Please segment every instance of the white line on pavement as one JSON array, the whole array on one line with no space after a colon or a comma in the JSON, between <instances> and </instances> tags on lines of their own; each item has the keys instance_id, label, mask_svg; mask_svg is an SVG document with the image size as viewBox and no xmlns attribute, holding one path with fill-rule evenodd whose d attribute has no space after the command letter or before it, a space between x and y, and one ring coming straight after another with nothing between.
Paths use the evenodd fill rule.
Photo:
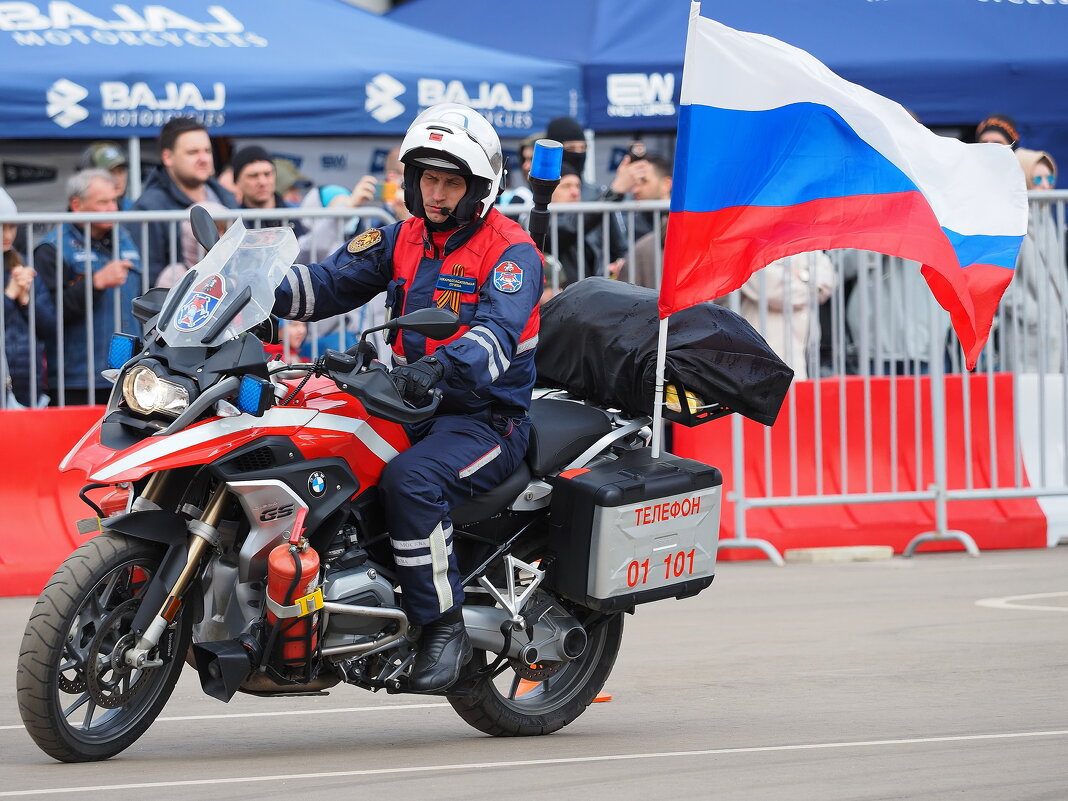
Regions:
<instances>
[{"instance_id":1,"label":"white line on pavement","mask_svg":"<svg viewBox=\"0 0 1068 801\"><path fill-rule=\"evenodd\" d=\"M226 720L240 718L247 718L323 714L374 712L379 711L423 709L449 707L449 703L402 704L386 705L365 707L306 710L295 710L264 712L237 713L210 715L172 716L157 718L156 723L166 722L202 720ZM22 730L24 725L0 725L0 731L7 730Z\"/></svg>"},{"instance_id":2,"label":"white line on pavement","mask_svg":"<svg viewBox=\"0 0 1068 801\"><path fill-rule=\"evenodd\" d=\"M6 791L0 792L0 797L40 795L52 793L113 792L122 790L149 789L259 782L274 782L390 775L398 775L503 768L577 764L603 762L795 751L913 745L921 744L1068 736L1068 730L1037 731L845 742L729 748L665 752L602 755L596 756L474 763L449 764L293 774L264 775L139 783Z\"/></svg>"},{"instance_id":3,"label":"white line on pavement","mask_svg":"<svg viewBox=\"0 0 1068 801\"><path fill-rule=\"evenodd\" d=\"M1050 593L1042 593L981 599L975 602L977 606L1002 609L1068 612L1068 604L1060 606L1053 606L1025 603L1020 602L1038 599L1044 599L1062 597L1068 597L1068 592L1052 592Z\"/></svg>"}]
</instances>

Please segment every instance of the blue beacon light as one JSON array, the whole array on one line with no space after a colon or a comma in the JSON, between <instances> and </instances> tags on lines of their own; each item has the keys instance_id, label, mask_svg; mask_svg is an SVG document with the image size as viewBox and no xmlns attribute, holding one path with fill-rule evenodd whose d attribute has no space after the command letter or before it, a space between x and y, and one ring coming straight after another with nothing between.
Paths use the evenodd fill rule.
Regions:
<instances>
[{"instance_id":1,"label":"blue beacon light","mask_svg":"<svg viewBox=\"0 0 1068 801\"><path fill-rule=\"evenodd\" d=\"M560 179L563 151L563 145L555 140L541 139L535 143L530 172L530 177L541 180L554 181Z\"/></svg>"},{"instance_id":2,"label":"blue beacon light","mask_svg":"<svg viewBox=\"0 0 1068 801\"><path fill-rule=\"evenodd\" d=\"M528 229L533 242L539 250L544 250L544 244L549 227L549 217L548 206L551 201L553 193L560 181L563 151L563 147L560 142L548 139L540 139L535 142L529 178L529 182L533 198L533 207L529 215Z\"/></svg>"}]
</instances>

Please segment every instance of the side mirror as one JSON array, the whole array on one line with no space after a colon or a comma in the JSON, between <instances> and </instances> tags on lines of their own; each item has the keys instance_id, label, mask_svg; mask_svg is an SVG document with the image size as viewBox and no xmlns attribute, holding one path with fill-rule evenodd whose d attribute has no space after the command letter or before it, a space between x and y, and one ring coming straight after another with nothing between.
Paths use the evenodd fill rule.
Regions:
<instances>
[{"instance_id":1,"label":"side mirror","mask_svg":"<svg viewBox=\"0 0 1068 801\"><path fill-rule=\"evenodd\" d=\"M133 316L143 325L160 313L169 289L162 287L154 287L132 301L131 306Z\"/></svg>"},{"instance_id":2,"label":"side mirror","mask_svg":"<svg viewBox=\"0 0 1068 801\"><path fill-rule=\"evenodd\" d=\"M406 329L414 331L430 339L439 340L447 339L456 333L459 328L459 320L457 315L450 310L439 308L424 308L404 315L388 322L382 327L388 330Z\"/></svg>"},{"instance_id":3,"label":"side mirror","mask_svg":"<svg viewBox=\"0 0 1068 801\"><path fill-rule=\"evenodd\" d=\"M250 329L251 333L258 338L265 344L277 344L280 342L279 333L279 322L277 317L271 315L265 320L257 324Z\"/></svg>"},{"instance_id":4,"label":"side mirror","mask_svg":"<svg viewBox=\"0 0 1068 801\"><path fill-rule=\"evenodd\" d=\"M190 208L190 222L194 236L199 244L208 252L220 239L216 224L210 213L203 206L195 205Z\"/></svg>"}]
</instances>

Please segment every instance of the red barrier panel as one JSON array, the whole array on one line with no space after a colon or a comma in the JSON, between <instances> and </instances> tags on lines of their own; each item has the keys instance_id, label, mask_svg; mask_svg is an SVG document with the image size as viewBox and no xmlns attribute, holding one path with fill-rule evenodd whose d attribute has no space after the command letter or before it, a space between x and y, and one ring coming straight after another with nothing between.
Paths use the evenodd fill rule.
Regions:
<instances>
[{"instance_id":1,"label":"red barrier panel","mask_svg":"<svg viewBox=\"0 0 1068 801\"><path fill-rule=\"evenodd\" d=\"M0 536L0 596L38 594L59 563L87 537L78 534L73 522L93 514L76 496L88 478L78 470L60 474L57 464L102 412L101 407L72 407L64 409L0 411L0 432L7 457L0 462L0 502L6 511L6 524ZM934 529L934 503L890 502L749 510L747 518L748 536L766 539L778 548L888 544L900 553L915 534ZM965 432L962 375L950 375L946 381L948 487L952 489L966 487L966 464L972 465L974 487L1011 486L1015 480L1012 375L996 375L993 382L995 435L990 438L986 376L970 377L971 425ZM921 449L916 448L915 378L871 378L872 490L878 492L897 490L925 489L933 479L929 379L919 379ZM864 381L859 377L820 381L819 405L822 428L822 493L865 492L865 448ZM1046 522L1036 499L1022 499L949 502L949 526L969 532L981 549L1046 546ZM765 427L747 420L743 424L746 452L746 490L750 498L790 494L790 399L770 432L771 464L765 460ZM694 429L674 427L674 452L716 465L723 471L725 492L720 536L734 537L734 506L725 496L733 489L730 418L724 418ZM799 494L816 494L816 381L803 381L793 387ZM890 382L897 382L896 463L890 464ZM725 560L762 557L758 550L726 549L719 554ZM924 550L960 550L959 542L923 545ZM838 419L843 395L848 413L843 431ZM996 484L988 466L997 465ZM972 453L965 450L966 433Z\"/></svg>"},{"instance_id":2,"label":"red barrier panel","mask_svg":"<svg viewBox=\"0 0 1068 801\"><path fill-rule=\"evenodd\" d=\"M796 382L778 420L770 429L748 420L743 421L746 497L757 498L790 495L791 415L797 420L794 432L797 464L796 495L817 495L817 475L822 477L822 495L867 493L866 464L871 458L871 492L927 490L934 477L929 378L883 377L870 379L870 412L865 414L865 382L860 376L821 380L813 381ZM934 529L934 502L888 502L752 509L746 514L747 536L767 540L780 549L857 545L890 545L900 554L915 535ZM970 464L972 488L1014 487L1017 445L1013 428L1012 375L996 374L990 386L985 375L969 376L970 427L965 431L963 375L946 376L947 488L965 489ZM947 505L949 528L967 531L981 549L1045 547L1047 522L1035 498L1000 500L953 501ZM725 476L721 539L735 536L734 505L725 496L734 489L731 454L733 425L728 417L691 429L674 427L674 452L718 466ZM764 558L759 550L730 548L720 551L721 560ZM958 541L922 545L922 550L962 550ZM821 442L816 443L817 402L822 431ZM989 408L998 410L991 438ZM896 415L891 419L891 389L896 392ZM871 454L865 453L869 420L871 429ZM765 458L766 436L770 438L771 463ZM840 416L843 400L847 411L843 424ZM988 389L993 389L993 404L988 407ZM919 383L919 421L915 401ZM897 446L891 462L891 438ZM817 459L817 443L822 447L822 459ZM1027 486L1026 475L1021 472L1021 486ZM996 483L990 466L996 466Z\"/></svg>"},{"instance_id":3,"label":"red barrier panel","mask_svg":"<svg viewBox=\"0 0 1068 801\"><path fill-rule=\"evenodd\" d=\"M0 596L38 595L56 568L71 551L88 538L77 533L75 521L93 515L92 511L78 497L78 491L89 481L83 472L77 471L61 473L58 468L60 461L102 413L103 407L70 407L61 409L0 411L0 438L4 443L5 458L0 461L0 503L5 511L5 524L0 536Z\"/></svg>"}]
</instances>

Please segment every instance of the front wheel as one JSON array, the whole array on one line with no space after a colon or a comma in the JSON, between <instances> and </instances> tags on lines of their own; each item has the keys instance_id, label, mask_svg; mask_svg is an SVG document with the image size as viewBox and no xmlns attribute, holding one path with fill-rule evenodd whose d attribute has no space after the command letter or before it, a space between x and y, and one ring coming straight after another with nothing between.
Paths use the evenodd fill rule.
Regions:
<instances>
[{"instance_id":1,"label":"front wheel","mask_svg":"<svg viewBox=\"0 0 1068 801\"><path fill-rule=\"evenodd\" d=\"M130 629L148 585L159 569L163 551L158 545L106 532L80 546L58 569L38 599L27 625L18 661L17 690L20 711L28 733L45 753L62 762L81 762L108 759L134 743L154 721L171 694L184 662L174 657L157 668L133 669L122 658L137 638ZM168 651L172 654L184 654L190 640L190 616L182 613L164 637L178 637Z\"/></svg>"},{"instance_id":2,"label":"front wheel","mask_svg":"<svg viewBox=\"0 0 1068 801\"><path fill-rule=\"evenodd\" d=\"M531 736L551 733L571 723L592 703L610 674L621 643L624 615L617 613L601 619L587 629L588 639L586 650L573 661L528 666L509 661L498 675L480 680L470 693L447 696L447 700L466 722L480 731L495 736ZM492 655L476 649L474 666L484 666Z\"/></svg>"}]
</instances>

